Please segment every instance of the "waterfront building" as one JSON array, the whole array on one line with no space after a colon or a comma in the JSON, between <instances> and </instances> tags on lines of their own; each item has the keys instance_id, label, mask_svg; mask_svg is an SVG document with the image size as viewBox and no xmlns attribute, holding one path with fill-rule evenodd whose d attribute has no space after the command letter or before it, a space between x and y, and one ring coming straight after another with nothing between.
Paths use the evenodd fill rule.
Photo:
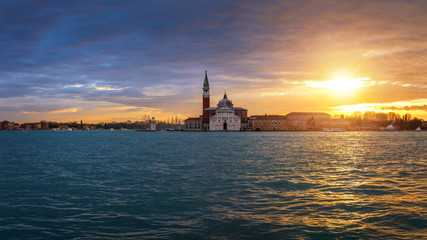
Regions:
<instances>
[{"instance_id":1,"label":"waterfront building","mask_svg":"<svg viewBox=\"0 0 427 240\"><path fill-rule=\"evenodd\" d=\"M270 115L264 114L266 115L255 115L250 117L249 122L250 128L254 131L284 131L288 130L286 122L287 120L286 116L280 115Z\"/></svg>"},{"instance_id":2,"label":"waterfront building","mask_svg":"<svg viewBox=\"0 0 427 240\"><path fill-rule=\"evenodd\" d=\"M322 130L325 128L349 129L351 128L351 123L349 120L341 119L331 119L330 115L326 113L310 112L293 112L286 115L257 115L251 116L249 121L250 125L250 129L254 131L294 131L317 130Z\"/></svg>"},{"instance_id":3,"label":"waterfront building","mask_svg":"<svg viewBox=\"0 0 427 240\"><path fill-rule=\"evenodd\" d=\"M310 119L314 119L312 120L319 119L331 119L331 115L326 113L316 112L292 112L286 115L286 117L290 120L303 120L307 121Z\"/></svg>"},{"instance_id":4,"label":"waterfront building","mask_svg":"<svg viewBox=\"0 0 427 240\"><path fill-rule=\"evenodd\" d=\"M202 115L198 118L194 117L190 117L184 121L185 125L185 129L188 131L243 131L248 129L248 120L247 109L239 107L234 107L230 99L228 99L226 94L224 94L224 98L218 102L217 107L210 107L210 88L207 73L205 70L205 77L203 82L202 103ZM239 118L240 123L239 124L235 117Z\"/></svg>"},{"instance_id":5,"label":"waterfront building","mask_svg":"<svg viewBox=\"0 0 427 240\"><path fill-rule=\"evenodd\" d=\"M321 130L327 126L329 127L331 125L327 124L325 124L331 120L331 115L326 113L316 112L292 112L286 115L288 122L289 120L290 127L289 125L289 130Z\"/></svg>"},{"instance_id":6,"label":"waterfront building","mask_svg":"<svg viewBox=\"0 0 427 240\"><path fill-rule=\"evenodd\" d=\"M149 130L152 131L156 131L156 124L155 117L151 117L153 118L149 121Z\"/></svg>"},{"instance_id":7,"label":"waterfront building","mask_svg":"<svg viewBox=\"0 0 427 240\"><path fill-rule=\"evenodd\" d=\"M241 131L241 117L234 112L232 101L227 98L227 94L225 92L223 99L219 101L216 109L214 114L209 118L209 131Z\"/></svg>"},{"instance_id":8,"label":"waterfront building","mask_svg":"<svg viewBox=\"0 0 427 240\"><path fill-rule=\"evenodd\" d=\"M15 123L14 122L4 121L1 123L1 127L0 129L5 130L13 130L15 125Z\"/></svg>"},{"instance_id":9,"label":"waterfront building","mask_svg":"<svg viewBox=\"0 0 427 240\"><path fill-rule=\"evenodd\" d=\"M25 123L21 125L20 128L24 129L25 130L32 130L33 124L34 123Z\"/></svg>"},{"instance_id":10,"label":"waterfront building","mask_svg":"<svg viewBox=\"0 0 427 240\"><path fill-rule=\"evenodd\" d=\"M351 129L351 122L346 119L333 119L330 114L318 112L292 112L286 115L286 116L290 123L294 123L294 129L291 126L291 130L316 130L333 129L347 130Z\"/></svg>"},{"instance_id":11,"label":"waterfront building","mask_svg":"<svg viewBox=\"0 0 427 240\"><path fill-rule=\"evenodd\" d=\"M287 116L279 115L256 115L250 117L250 126L253 131L302 131L307 130L307 120L288 118Z\"/></svg>"},{"instance_id":12,"label":"waterfront building","mask_svg":"<svg viewBox=\"0 0 427 240\"><path fill-rule=\"evenodd\" d=\"M315 119L311 127L311 130L321 130L327 128L329 129L334 128L345 130L349 130L351 127L351 123L349 120L343 119Z\"/></svg>"},{"instance_id":13,"label":"waterfront building","mask_svg":"<svg viewBox=\"0 0 427 240\"><path fill-rule=\"evenodd\" d=\"M19 127L25 130L47 130L49 129L49 125L47 121L40 121L42 122L30 123L24 123Z\"/></svg>"},{"instance_id":14,"label":"waterfront building","mask_svg":"<svg viewBox=\"0 0 427 240\"><path fill-rule=\"evenodd\" d=\"M32 125L32 129L36 130L40 130L42 126L42 123L40 122L36 122L38 123L33 123Z\"/></svg>"},{"instance_id":15,"label":"waterfront building","mask_svg":"<svg viewBox=\"0 0 427 240\"><path fill-rule=\"evenodd\" d=\"M201 121L200 117L191 117L185 120L184 121L185 130L188 131L201 131L202 129L202 119Z\"/></svg>"},{"instance_id":16,"label":"waterfront building","mask_svg":"<svg viewBox=\"0 0 427 240\"><path fill-rule=\"evenodd\" d=\"M48 130L49 129L49 125L47 121L41 121L40 124L40 129L44 130Z\"/></svg>"}]
</instances>

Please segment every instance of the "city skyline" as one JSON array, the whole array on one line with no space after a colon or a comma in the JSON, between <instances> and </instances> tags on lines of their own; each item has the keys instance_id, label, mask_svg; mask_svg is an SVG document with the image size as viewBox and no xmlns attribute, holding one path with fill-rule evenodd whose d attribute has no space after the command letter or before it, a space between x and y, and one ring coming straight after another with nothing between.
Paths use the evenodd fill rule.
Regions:
<instances>
[{"instance_id":1,"label":"city skyline","mask_svg":"<svg viewBox=\"0 0 427 240\"><path fill-rule=\"evenodd\" d=\"M211 104L220 100L226 89L235 104L248 109L249 115L268 114L284 114L297 111L327 112L333 115L350 114L355 111L376 111L408 113L415 117L427 119L427 40L426 17L427 2L421 1L303 1L290 1L271 4L218 1L214 2L105 2L101 1L81 2L28 2L4 1L0 3L0 44L2 53L0 57L0 120L27 122L39 120L58 121L82 120L87 122L139 120L144 115L154 116L158 119L166 119L170 116L185 118L199 115L202 104L201 99L204 71L208 70L211 87Z\"/></svg>"}]
</instances>

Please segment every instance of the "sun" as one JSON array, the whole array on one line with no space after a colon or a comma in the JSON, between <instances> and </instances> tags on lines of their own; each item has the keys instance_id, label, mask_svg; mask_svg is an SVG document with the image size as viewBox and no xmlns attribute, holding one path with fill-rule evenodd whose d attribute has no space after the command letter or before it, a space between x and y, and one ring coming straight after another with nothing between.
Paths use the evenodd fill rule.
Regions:
<instances>
[{"instance_id":1,"label":"sun","mask_svg":"<svg viewBox=\"0 0 427 240\"><path fill-rule=\"evenodd\" d=\"M322 81L310 81L306 82L307 85L314 88L321 88L328 89L340 94L348 94L355 91L356 89L368 86L370 86L374 83L367 77L363 78L356 78L347 73L339 73L334 75L331 79L332 80Z\"/></svg>"},{"instance_id":2,"label":"sun","mask_svg":"<svg viewBox=\"0 0 427 240\"><path fill-rule=\"evenodd\" d=\"M327 87L328 88L338 92L349 92L354 90L358 88L364 87L364 85L362 81L358 79L355 79L345 75L340 75L338 76L332 80L328 81L326 81Z\"/></svg>"}]
</instances>

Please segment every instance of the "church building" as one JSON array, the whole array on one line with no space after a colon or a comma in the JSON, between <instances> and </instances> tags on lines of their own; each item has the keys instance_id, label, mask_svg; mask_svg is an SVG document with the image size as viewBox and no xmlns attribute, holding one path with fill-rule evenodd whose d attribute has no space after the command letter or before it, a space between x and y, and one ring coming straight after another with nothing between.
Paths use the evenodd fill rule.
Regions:
<instances>
[{"instance_id":1,"label":"church building","mask_svg":"<svg viewBox=\"0 0 427 240\"><path fill-rule=\"evenodd\" d=\"M239 107L234 107L231 100L227 98L227 94L225 92L223 99L218 102L217 107L210 107L210 90L208 78L206 70L203 84L202 103L202 107L203 115L200 116L199 120L201 124L195 123L196 118L188 118L185 122L186 131L244 131L248 129L248 121L247 110L243 108ZM202 126L197 128L193 128L193 126Z\"/></svg>"},{"instance_id":2,"label":"church building","mask_svg":"<svg viewBox=\"0 0 427 240\"><path fill-rule=\"evenodd\" d=\"M209 117L209 131L240 131L242 124L241 117L235 113L232 102L227 97L225 92L223 99L219 101L217 107L211 110L215 109L215 113ZM212 111L204 109L207 111Z\"/></svg>"}]
</instances>

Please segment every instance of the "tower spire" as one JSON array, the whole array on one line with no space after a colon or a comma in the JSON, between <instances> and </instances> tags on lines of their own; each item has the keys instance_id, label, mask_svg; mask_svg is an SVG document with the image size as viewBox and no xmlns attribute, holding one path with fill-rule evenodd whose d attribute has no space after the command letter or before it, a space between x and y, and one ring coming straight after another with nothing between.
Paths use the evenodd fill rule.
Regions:
<instances>
[{"instance_id":1,"label":"tower spire","mask_svg":"<svg viewBox=\"0 0 427 240\"><path fill-rule=\"evenodd\" d=\"M203 88L207 88L205 87L209 88L208 76L207 75L207 70L205 70L205 78L204 79Z\"/></svg>"},{"instance_id":2,"label":"tower spire","mask_svg":"<svg viewBox=\"0 0 427 240\"><path fill-rule=\"evenodd\" d=\"M208 80L207 71L206 69L205 72L205 76L203 86L203 95L202 93L203 99L203 109L209 108L210 106L210 95L209 91L210 89Z\"/></svg>"}]
</instances>

